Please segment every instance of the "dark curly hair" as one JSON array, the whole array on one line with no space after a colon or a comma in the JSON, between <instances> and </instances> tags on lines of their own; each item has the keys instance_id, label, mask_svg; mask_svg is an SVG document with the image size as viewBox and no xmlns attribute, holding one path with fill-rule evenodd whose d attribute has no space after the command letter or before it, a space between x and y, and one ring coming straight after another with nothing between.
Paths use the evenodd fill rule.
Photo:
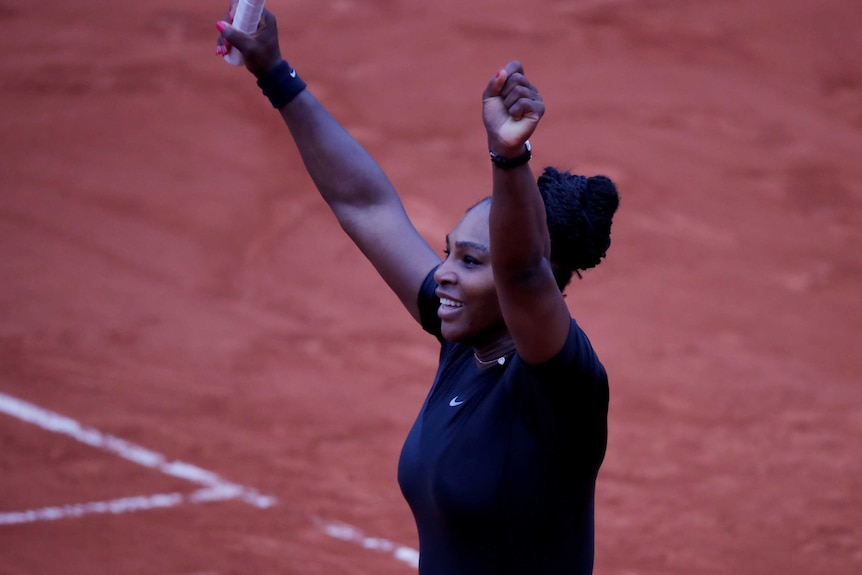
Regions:
<instances>
[{"instance_id":1,"label":"dark curly hair","mask_svg":"<svg viewBox=\"0 0 862 575\"><path fill-rule=\"evenodd\" d=\"M581 271L596 267L606 255L611 243L610 235L612 219L619 205L618 191L611 179L603 175L588 177L560 171L553 167L545 167L537 182L545 207L551 246L550 260L557 285L562 292L569 284L574 274L582 279ZM468 212L476 206L490 203L493 197L489 196L468 208Z\"/></svg>"},{"instance_id":2,"label":"dark curly hair","mask_svg":"<svg viewBox=\"0 0 862 575\"><path fill-rule=\"evenodd\" d=\"M601 175L589 177L560 171L553 167L546 167L536 181L544 201L551 244L551 262L557 284L561 291L565 289L575 273L581 278L581 271L597 266L606 255L611 243L610 235L612 219L619 205L619 197L616 186L608 177Z\"/></svg>"}]
</instances>

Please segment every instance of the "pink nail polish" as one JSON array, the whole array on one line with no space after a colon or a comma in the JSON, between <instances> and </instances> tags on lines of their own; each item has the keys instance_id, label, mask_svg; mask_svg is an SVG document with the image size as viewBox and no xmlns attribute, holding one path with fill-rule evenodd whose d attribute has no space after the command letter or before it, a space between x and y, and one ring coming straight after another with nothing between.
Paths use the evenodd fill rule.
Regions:
<instances>
[{"instance_id":1,"label":"pink nail polish","mask_svg":"<svg viewBox=\"0 0 862 575\"><path fill-rule=\"evenodd\" d=\"M218 21L216 24L216 28L217 28L219 32L224 32L225 28L225 22L221 21Z\"/></svg>"}]
</instances>

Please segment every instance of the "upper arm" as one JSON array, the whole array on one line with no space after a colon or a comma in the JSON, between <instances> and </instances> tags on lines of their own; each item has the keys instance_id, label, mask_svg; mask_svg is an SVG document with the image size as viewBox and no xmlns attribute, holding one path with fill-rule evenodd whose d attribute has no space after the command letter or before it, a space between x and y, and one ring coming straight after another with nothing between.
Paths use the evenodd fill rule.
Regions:
<instances>
[{"instance_id":1,"label":"upper arm","mask_svg":"<svg viewBox=\"0 0 862 575\"><path fill-rule=\"evenodd\" d=\"M429 270L439 262L439 257L421 237L410 221L396 192L381 168L361 145L349 134L308 90L304 90L288 105L281 109L282 117L289 128L307 170L319 192L334 214L343 228L376 269L414 318L419 319L417 298L420 287Z\"/></svg>"},{"instance_id":2,"label":"upper arm","mask_svg":"<svg viewBox=\"0 0 862 575\"><path fill-rule=\"evenodd\" d=\"M352 208L348 206L332 207L345 231L371 263L416 321L420 321L418 298L419 289L431 269L440 262L440 257L421 236L410 220L400 201L394 196L389 201L361 208Z\"/></svg>"},{"instance_id":3,"label":"upper arm","mask_svg":"<svg viewBox=\"0 0 862 575\"><path fill-rule=\"evenodd\" d=\"M555 356L562 348L568 336L571 317L564 298L557 285L548 260L544 260L534 268L522 270L520 274L502 274L504 277L494 278L503 316L520 357L529 364L541 364Z\"/></svg>"},{"instance_id":4,"label":"upper arm","mask_svg":"<svg viewBox=\"0 0 862 575\"><path fill-rule=\"evenodd\" d=\"M550 261L550 240L546 222L545 206L530 167L526 165L510 170L494 170L494 192L489 220L492 260L497 293L505 323L521 358L529 364L540 364L554 357L562 348L568 335L570 316L568 308L554 277Z\"/></svg>"}]
</instances>

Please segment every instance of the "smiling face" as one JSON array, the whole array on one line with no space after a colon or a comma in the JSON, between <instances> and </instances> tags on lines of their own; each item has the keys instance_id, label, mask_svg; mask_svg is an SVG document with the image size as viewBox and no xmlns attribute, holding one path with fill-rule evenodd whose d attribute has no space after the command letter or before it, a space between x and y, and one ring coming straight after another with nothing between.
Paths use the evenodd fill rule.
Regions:
<instances>
[{"instance_id":1,"label":"smiling face","mask_svg":"<svg viewBox=\"0 0 862 575\"><path fill-rule=\"evenodd\" d=\"M443 338L479 348L491 345L507 333L498 301L490 259L489 214L490 203L482 202L467 212L446 239L446 257L435 273L434 278L438 285L437 294L442 301L438 310Z\"/></svg>"}]
</instances>

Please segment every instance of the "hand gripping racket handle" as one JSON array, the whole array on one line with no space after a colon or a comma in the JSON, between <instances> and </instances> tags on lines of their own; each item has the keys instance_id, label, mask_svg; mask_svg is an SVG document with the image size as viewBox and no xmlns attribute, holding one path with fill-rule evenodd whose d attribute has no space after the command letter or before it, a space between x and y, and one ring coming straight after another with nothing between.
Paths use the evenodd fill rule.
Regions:
<instances>
[{"instance_id":1,"label":"hand gripping racket handle","mask_svg":"<svg viewBox=\"0 0 862 575\"><path fill-rule=\"evenodd\" d=\"M239 0L237 4L232 26L245 34L250 34L256 31L259 23L264 6L266 0ZM243 64L244 62L241 52L233 46L230 51L224 55L224 59L229 63L238 66Z\"/></svg>"}]
</instances>

